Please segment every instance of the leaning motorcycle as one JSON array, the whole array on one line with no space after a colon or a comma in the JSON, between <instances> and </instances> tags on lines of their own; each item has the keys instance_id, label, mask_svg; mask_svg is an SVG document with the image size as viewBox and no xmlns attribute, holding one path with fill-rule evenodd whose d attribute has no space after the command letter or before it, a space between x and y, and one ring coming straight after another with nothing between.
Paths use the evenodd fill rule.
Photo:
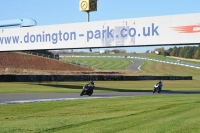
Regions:
<instances>
[{"instance_id":1,"label":"leaning motorcycle","mask_svg":"<svg viewBox=\"0 0 200 133\"><path fill-rule=\"evenodd\" d=\"M162 86L158 83L154 85L153 93L158 92L159 94L162 90Z\"/></svg>"},{"instance_id":2,"label":"leaning motorcycle","mask_svg":"<svg viewBox=\"0 0 200 133\"><path fill-rule=\"evenodd\" d=\"M91 86L85 85L84 87L83 85L82 93L81 91L80 96L87 95L91 96L93 93L93 89L94 91L95 86Z\"/></svg>"}]
</instances>

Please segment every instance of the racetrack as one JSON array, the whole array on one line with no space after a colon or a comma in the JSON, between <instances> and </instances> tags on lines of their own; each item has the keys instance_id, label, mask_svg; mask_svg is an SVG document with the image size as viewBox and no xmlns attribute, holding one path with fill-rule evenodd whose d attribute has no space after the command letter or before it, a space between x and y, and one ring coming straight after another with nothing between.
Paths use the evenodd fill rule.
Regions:
<instances>
[{"instance_id":1,"label":"racetrack","mask_svg":"<svg viewBox=\"0 0 200 133\"><path fill-rule=\"evenodd\" d=\"M154 96L157 95L176 94L200 94L200 91L172 91L164 90L159 94L157 93L153 94L152 91L148 91L132 92L119 92L101 93L96 93L94 92L92 96L85 95L81 96L80 97L80 93L48 93L30 94L0 94L0 104L12 104L30 102L34 102L49 101L68 100L73 99L71 100L90 98L107 98L118 97L137 96L141 96L150 95Z\"/></svg>"},{"instance_id":2,"label":"racetrack","mask_svg":"<svg viewBox=\"0 0 200 133\"><path fill-rule=\"evenodd\" d=\"M130 70L141 71L140 68L140 66L144 63L140 60L134 59L130 59L133 64L132 64L125 69Z\"/></svg>"},{"instance_id":3,"label":"racetrack","mask_svg":"<svg viewBox=\"0 0 200 133\"><path fill-rule=\"evenodd\" d=\"M109 92L101 93L96 93L95 90L92 96L83 95L81 98L80 93L34 93L24 94L26 93L20 94L0 94L0 104L14 103L17 101L19 101L19 103L26 102L34 102L45 101L62 100L74 99L89 98L100 98L117 97L136 96L142 96L149 95L156 96L154 95L172 94L200 94L200 91L174 91L164 90L159 94L153 94L152 91L142 90L140 91L138 87L138 89L139 91L125 92L113 92L107 93ZM132 64L125 69L131 70L142 71L139 69L143 62L141 60L133 59L130 60L134 63Z\"/></svg>"}]
</instances>

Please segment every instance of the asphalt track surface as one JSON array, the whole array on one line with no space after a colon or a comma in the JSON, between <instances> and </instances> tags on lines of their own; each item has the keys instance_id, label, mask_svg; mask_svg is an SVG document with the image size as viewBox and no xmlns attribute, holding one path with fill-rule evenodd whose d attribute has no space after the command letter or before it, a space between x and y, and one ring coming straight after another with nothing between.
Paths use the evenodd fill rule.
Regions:
<instances>
[{"instance_id":1,"label":"asphalt track surface","mask_svg":"<svg viewBox=\"0 0 200 133\"><path fill-rule=\"evenodd\" d=\"M28 100L43 99L47 99L64 98L76 98L95 97L110 97L127 96L137 96L148 95L152 95L152 92L117 92L101 93L96 93L94 92L92 96L85 95L81 96L80 97L80 93L42 93L20 94L0 94L0 102L11 101Z\"/></svg>"},{"instance_id":2,"label":"asphalt track surface","mask_svg":"<svg viewBox=\"0 0 200 133\"><path fill-rule=\"evenodd\" d=\"M144 63L140 60L134 59L130 59L132 63L132 64L125 69L130 70L141 71L140 68L140 66Z\"/></svg>"},{"instance_id":3,"label":"asphalt track surface","mask_svg":"<svg viewBox=\"0 0 200 133\"><path fill-rule=\"evenodd\" d=\"M0 104L5 102L22 101L38 100L41 101L51 101L55 99L60 99L65 100L70 99L95 98L106 98L119 97L136 96L152 96L163 95L180 94L200 94L200 91L170 91L164 90L160 93L154 93L153 95L152 91L142 91L142 90L139 92L113 92L99 93L95 93L95 90L92 96L85 95L81 96L80 97L80 93L38 93L24 94L26 93L20 94L0 94Z\"/></svg>"}]
</instances>

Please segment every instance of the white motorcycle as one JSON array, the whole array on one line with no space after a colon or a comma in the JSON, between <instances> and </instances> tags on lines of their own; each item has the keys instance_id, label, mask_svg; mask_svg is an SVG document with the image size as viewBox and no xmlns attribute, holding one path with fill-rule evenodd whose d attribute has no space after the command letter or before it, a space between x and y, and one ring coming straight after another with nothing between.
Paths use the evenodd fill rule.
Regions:
<instances>
[{"instance_id":1,"label":"white motorcycle","mask_svg":"<svg viewBox=\"0 0 200 133\"><path fill-rule=\"evenodd\" d=\"M153 93L158 92L159 94L162 90L162 85L158 83L154 85L154 88Z\"/></svg>"}]
</instances>

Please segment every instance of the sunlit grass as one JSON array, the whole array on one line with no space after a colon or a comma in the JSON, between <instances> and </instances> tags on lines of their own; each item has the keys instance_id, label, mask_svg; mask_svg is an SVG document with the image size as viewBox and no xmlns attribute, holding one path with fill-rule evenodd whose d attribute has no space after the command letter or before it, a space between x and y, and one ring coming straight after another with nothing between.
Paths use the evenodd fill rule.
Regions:
<instances>
[{"instance_id":1,"label":"sunlit grass","mask_svg":"<svg viewBox=\"0 0 200 133\"><path fill-rule=\"evenodd\" d=\"M80 57L82 58L74 57L66 57L61 59L64 61L73 62L85 64L89 66L90 66L103 70L123 70L128 66L132 64L130 60L123 59L111 58L84 58Z\"/></svg>"},{"instance_id":2,"label":"sunlit grass","mask_svg":"<svg viewBox=\"0 0 200 133\"><path fill-rule=\"evenodd\" d=\"M47 132L66 133L64 132L75 133L103 133L101 132L110 133L120 132L125 133L129 132L140 133L161 133L173 132L188 133L196 133L200 131L200 114L199 116L200 108L200 104L199 95L157 95L153 96L128 97L124 98L98 99L87 100L69 101L61 101L37 103L29 103L14 105L1 105L0 108L0 126L1 124L0 133L8 132L23 133L39 132L43 133Z\"/></svg>"},{"instance_id":3,"label":"sunlit grass","mask_svg":"<svg viewBox=\"0 0 200 133\"><path fill-rule=\"evenodd\" d=\"M9 83L0 83L0 93L51 93L61 93L76 92L80 93L83 85L84 85L89 81L80 81L78 82L48 82L36 83L38 82L32 83L27 82L21 83L13 83L15 82ZM158 81L154 80L145 80L141 81L94 81L95 83L96 89L95 87L94 93L101 92L124 92L145 91L152 91L153 89L153 85ZM200 90L200 80L194 79L196 80L163 80L163 90L177 91L182 90L189 90L187 91L194 90Z\"/></svg>"},{"instance_id":4,"label":"sunlit grass","mask_svg":"<svg viewBox=\"0 0 200 133\"><path fill-rule=\"evenodd\" d=\"M0 105L0 133L5 133L9 132L18 133L40 132L71 133L114 133L118 132L123 133L166 133L170 132L179 133L195 133L200 132L200 114L199 116L200 108L200 103L199 94L189 95L162 95L152 94L152 96L142 96L118 98L104 99L79 100L77 101L60 101L36 103L28 103L13 105ZM187 91L194 90L200 90L200 71L197 69L161 63L144 60L144 64L141 68L142 70L147 72L152 75L163 75L168 76L172 75L187 76L193 76L194 80L163 80L163 91L168 90L172 91L187 90ZM68 92L76 92L80 93L83 85L87 83L86 81L82 81L78 82L30 82L21 82L17 83L3 82L0 83L0 93L48 93L52 92L54 93L59 92L63 93ZM129 92L133 91L137 92L144 91L152 91L154 84L158 81L151 80L143 81L95 81L95 88L94 93L99 92ZM123 69L124 65L123 60L108 60L104 59L100 60L95 59L93 62L89 58L85 59L82 58L78 61L87 64L88 62L97 67L100 66L101 69L107 68L112 69ZM118 62L119 68L115 67Z\"/></svg>"},{"instance_id":5,"label":"sunlit grass","mask_svg":"<svg viewBox=\"0 0 200 133\"><path fill-rule=\"evenodd\" d=\"M142 67L140 68L148 73L157 75L168 76L193 76L194 79L196 79L200 80L200 69L192 68L184 66L181 66L169 64L156 62L144 60L143 59L144 65L140 66ZM200 86L200 83L199 84Z\"/></svg>"}]
</instances>

